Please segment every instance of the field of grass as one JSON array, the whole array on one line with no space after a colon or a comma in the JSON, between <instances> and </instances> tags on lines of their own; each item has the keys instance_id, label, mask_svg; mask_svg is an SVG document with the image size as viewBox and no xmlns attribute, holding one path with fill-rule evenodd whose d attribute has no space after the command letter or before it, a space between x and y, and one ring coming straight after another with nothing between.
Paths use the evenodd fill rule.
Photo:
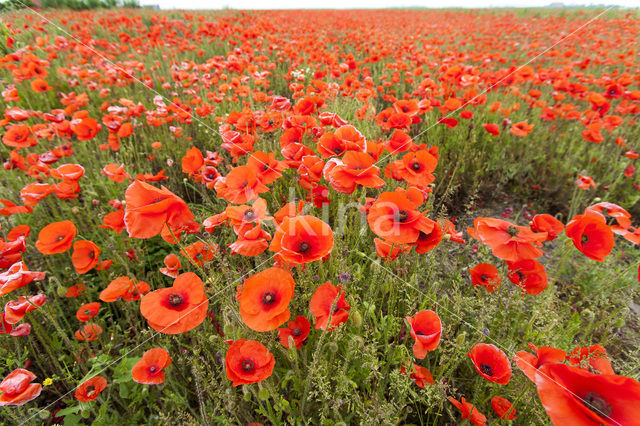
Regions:
<instances>
[{"instance_id":1,"label":"field of grass","mask_svg":"<svg viewBox=\"0 0 640 426\"><path fill-rule=\"evenodd\" d=\"M636 11L595 9L568 10L158 11L134 9L5 11L0 18L1 157L0 266L0 420L4 424L367 424L638 425L640 408L640 250L640 174L636 171L640 136L640 17Z\"/></svg>"}]
</instances>

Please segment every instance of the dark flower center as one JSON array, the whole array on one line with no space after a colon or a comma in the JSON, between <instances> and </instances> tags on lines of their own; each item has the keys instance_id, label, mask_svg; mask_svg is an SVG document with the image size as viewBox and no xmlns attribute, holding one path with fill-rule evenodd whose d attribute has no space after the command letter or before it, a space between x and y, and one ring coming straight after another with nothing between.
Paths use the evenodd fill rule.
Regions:
<instances>
[{"instance_id":1,"label":"dark flower center","mask_svg":"<svg viewBox=\"0 0 640 426\"><path fill-rule=\"evenodd\" d=\"M513 237L517 236L519 231L518 230L516 226L511 225L511 226L508 227L507 231L509 235Z\"/></svg>"},{"instance_id":2,"label":"dark flower center","mask_svg":"<svg viewBox=\"0 0 640 426\"><path fill-rule=\"evenodd\" d=\"M306 253L311 247L311 246L308 242L304 241L303 241L299 243L299 250L297 250L301 253Z\"/></svg>"},{"instance_id":3,"label":"dark flower center","mask_svg":"<svg viewBox=\"0 0 640 426\"><path fill-rule=\"evenodd\" d=\"M404 222L408 219L408 212L405 210L401 210L395 213L395 221L403 223Z\"/></svg>"},{"instance_id":4,"label":"dark flower center","mask_svg":"<svg viewBox=\"0 0 640 426\"><path fill-rule=\"evenodd\" d=\"M183 299L181 295L179 294L171 294L169 297L169 302L171 306L178 306L182 304L183 303Z\"/></svg>"},{"instance_id":5,"label":"dark flower center","mask_svg":"<svg viewBox=\"0 0 640 426\"><path fill-rule=\"evenodd\" d=\"M262 297L262 302L267 305L269 305L275 302L276 300L276 296L274 292L268 291L269 292L265 292Z\"/></svg>"},{"instance_id":6,"label":"dark flower center","mask_svg":"<svg viewBox=\"0 0 640 426\"><path fill-rule=\"evenodd\" d=\"M157 367L155 366L151 366L149 369L149 370L151 373L155 373L157 371Z\"/></svg>"},{"instance_id":7,"label":"dark flower center","mask_svg":"<svg viewBox=\"0 0 640 426\"><path fill-rule=\"evenodd\" d=\"M421 165L420 163L416 161L411 164L411 168L415 171L417 171L421 169Z\"/></svg>"},{"instance_id":8,"label":"dark flower center","mask_svg":"<svg viewBox=\"0 0 640 426\"><path fill-rule=\"evenodd\" d=\"M598 394L594 392L589 392L584 398L584 402L587 407L591 410L601 415L605 416L609 416L612 411L612 407L603 397Z\"/></svg>"},{"instance_id":9,"label":"dark flower center","mask_svg":"<svg viewBox=\"0 0 640 426\"><path fill-rule=\"evenodd\" d=\"M57 243L58 242L62 241L65 237L64 235L59 235L56 239Z\"/></svg>"},{"instance_id":10,"label":"dark flower center","mask_svg":"<svg viewBox=\"0 0 640 426\"><path fill-rule=\"evenodd\" d=\"M95 257L95 252L91 251L93 252L90 252L88 256L89 256L90 259L94 259Z\"/></svg>"},{"instance_id":11,"label":"dark flower center","mask_svg":"<svg viewBox=\"0 0 640 426\"><path fill-rule=\"evenodd\" d=\"M333 151L335 154L339 154L343 151L342 150L339 146L335 146L337 147L334 147Z\"/></svg>"},{"instance_id":12,"label":"dark flower center","mask_svg":"<svg viewBox=\"0 0 640 426\"><path fill-rule=\"evenodd\" d=\"M95 387L92 385L91 385L86 388L86 392L87 396L90 396L95 393Z\"/></svg>"},{"instance_id":13,"label":"dark flower center","mask_svg":"<svg viewBox=\"0 0 640 426\"><path fill-rule=\"evenodd\" d=\"M583 234L581 237L581 244L583 245L589 242L589 238L588 236Z\"/></svg>"},{"instance_id":14,"label":"dark flower center","mask_svg":"<svg viewBox=\"0 0 640 426\"><path fill-rule=\"evenodd\" d=\"M253 361L249 360L244 360L242 363L242 369L246 372L250 373L251 372L255 369L255 365Z\"/></svg>"},{"instance_id":15,"label":"dark flower center","mask_svg":"<svg viewBox=\"0 0 640 426\"><path fill-rule=\"evenodd\" d=\"M487 364L482 363L481 365L480 363L480 369L482 372L484 374L488 376L493 376L493 370L491 366Z\"/></svg>"},{"instance_id":16,"label":"dark flower center","mask_svg":"<svg viewBox=\"0 0 640 426\"><path fill-rule=\"evenodd\" d=\"M301 335L302 334L302 330L299 328L294 328L292 332L293 336L295 336L297 337Z\"/></svg>"},{"instance_id":17,"label":"dark flower center","mask_svg":"<svg viewBox=\"0 0 640 426\"><path fill-rule=\"evenodd\" d=\"M255 217L255 213L253 209L249 209L245 211L244 216L246 220L251 220Z\"/></svg>"},{"instance_id":18,"label":"dark flower center","mask_svg":"<svg viewBox=\"0 0 640 426\"><path fill-rule=\"evenodd\" d=\"M488 278L487 275L483 274L480 277L481 282L487 282Z\"/></svg>"}]
</instances>

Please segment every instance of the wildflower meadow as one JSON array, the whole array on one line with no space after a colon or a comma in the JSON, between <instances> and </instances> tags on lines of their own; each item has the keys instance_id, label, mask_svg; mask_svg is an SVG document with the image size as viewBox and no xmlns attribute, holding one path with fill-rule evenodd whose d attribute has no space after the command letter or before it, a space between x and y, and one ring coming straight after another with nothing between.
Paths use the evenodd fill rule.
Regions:
<instances>
[{"instance_id":1,"label":"wildflower meadow","mask_svg":"<svg viewBox=\"0 0 640 426\"><path fill-rule=\"evenodd\" d=\"M5 7L0 10L0 299L0 423L10 425L257 425L616 425L640 425L640 171L640 11L614 8L441 10L417 9L359 10L184 11L135 8L83 8Z\"/></svg>"}]
</instances>

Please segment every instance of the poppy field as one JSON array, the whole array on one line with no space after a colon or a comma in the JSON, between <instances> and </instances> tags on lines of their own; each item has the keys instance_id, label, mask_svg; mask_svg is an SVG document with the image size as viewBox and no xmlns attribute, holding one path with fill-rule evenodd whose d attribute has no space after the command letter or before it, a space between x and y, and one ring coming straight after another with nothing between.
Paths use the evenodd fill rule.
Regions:
<instances>
[{"instance_id":1,"label":"poppy field","mask_svg":"<svg viewBox=\"0 0 640 426\"><path fill-rule=\"evenodd\" d=\"M0 423L5 424L323 424L405 424L640 425L640 226L640 15L636 10L592 9L546 10L173 11L122 9L81 11L27 9L3 12L0 27L1 163L0 182Z\"/></svg>"}]
</instances>

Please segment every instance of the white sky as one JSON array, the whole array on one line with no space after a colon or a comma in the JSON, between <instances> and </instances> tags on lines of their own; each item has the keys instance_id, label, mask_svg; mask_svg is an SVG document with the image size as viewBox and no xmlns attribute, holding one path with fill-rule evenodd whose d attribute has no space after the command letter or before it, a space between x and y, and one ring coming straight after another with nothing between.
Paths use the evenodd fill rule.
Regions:
<instances>
[{"instance_id":1,"label":"white sky","mask_svg":"<svg viewBox=\"0 0 640 426\"><path fill-rule=\"evenodd\" d=\"M218 9L226 7L236 9L349 9L372 8L405 7L428 7L432 8L447 7L481 8L492 7L536 7L545 6L555 2L561 2L567 5L588 5L592 4L607 5L617 5L636 8L640 7L640 0L453 0L445 1L423 0L308 0L198 0L140 0L140 5L159 5L163 9L179 8L188 9Z\"/></svg>"}]
</instances>

